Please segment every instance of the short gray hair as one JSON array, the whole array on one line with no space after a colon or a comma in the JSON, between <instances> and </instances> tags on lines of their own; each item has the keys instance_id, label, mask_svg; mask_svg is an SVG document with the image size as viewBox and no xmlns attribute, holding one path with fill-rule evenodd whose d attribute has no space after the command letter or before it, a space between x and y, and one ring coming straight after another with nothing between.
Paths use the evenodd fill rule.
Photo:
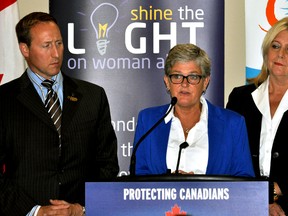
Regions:
<instances>
[{"instance_id":1,"label":"short gray hair","mask_svg":"<svg viewBox=\"0 0 288 216\"><path fill-rule=\"evenodd\" d=\"M193 61L201 68L202 76L205 77L210 76L211 70L211 62L206 52L197 46L193 44L179 44L175 46L169 51L169 52L165 62L165 75L170 75L171 69L177 62L186 62Z\"/></svg>"}]
</instances>

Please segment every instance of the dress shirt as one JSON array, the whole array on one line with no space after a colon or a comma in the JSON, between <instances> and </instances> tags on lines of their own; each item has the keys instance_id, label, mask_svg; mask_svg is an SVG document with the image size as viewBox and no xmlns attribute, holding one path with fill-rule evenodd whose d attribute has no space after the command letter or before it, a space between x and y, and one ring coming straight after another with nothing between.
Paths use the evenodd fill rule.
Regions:
<instances>
[{"instance_id":1,"label":"dress shirt","mask_svg":"<svg viewBox=\"0 0 288 216\"><path fill-rule=\"evenodd\" d=\"M39 210L41 206L36 206L32 208L32 210L25 216L36 216L37 215Z\"/></svg>"},{"instance_id":2,"label":"dress shirt","mask_svg":"<svg viewBox=\"0 0 288 216\"><path fill-rule=\"evenodd\" d=\"M202 95L200 101L202 105L202 108L199 122L196 123L194 127L190 129L186 140L184 135L182 126L180 120L174 114L174 109L165 119L166 124L172 119L170 132L169 136L168 143L166 158L167 168L172 170L172 172L176 170L177 163L180 143L181 144L186 141L189 145L188 147L182 150L181 154L181 158L179 166L179 170L187 172L193 171L195 175L196 174L205 174L208 162L208 151L209 147L208 142L208 106L206 101Z\"/></svg>"},{"instance_id":3,"label":"dress shirt","mask_svg":"<svg viewBox=\"0 0 288 216\"><path fill-rule=\"evenodd\" d=\"M28 76L31 81L33 84L43 103L45 103L46 98L48 91L48 89L40 84L46 79L35 73L29 68L27 70ZM57 94L58 95L61 107L62 110L63 108L63 77L61 71L57 74L58 75L53 76L51 80L55 81L52 87L53 89Z\"/></svg>"},{"instance_id":4,"label":"dress shirt","mask_svg":"<svg viewBox=\"0 0 288 216\"><path fill-rule=\"evenodd\" d=\"M271 153L275 136L276 133L281 120L284 113L288 108L288 95L287 90L284 95L272 119L270 112L269 93L269 76L268 79L259 86L256 90L252 92L252 96L255 103L262 115L261 129L260 140L259 160L260 172L261 176L265 176L269 177L270 173Z\"/></svg>"}]
</instances>

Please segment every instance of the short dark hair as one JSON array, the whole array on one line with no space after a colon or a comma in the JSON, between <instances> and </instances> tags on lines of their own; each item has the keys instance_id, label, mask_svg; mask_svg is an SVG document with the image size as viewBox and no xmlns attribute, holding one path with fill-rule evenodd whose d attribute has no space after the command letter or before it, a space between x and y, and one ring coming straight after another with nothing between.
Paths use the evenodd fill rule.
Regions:
<instances>
[{"instance_id":1,"label":"short dark hair","mask_svg":"<svg viewBox=\"0 0 288 216\"><path fill-rule=\"evenodd\" d=\"M25 16L17 23L16 28L15 28L18 41L18 43L23 43L27 44L28 48L31 44L31 37L30 32L31 28L41 22L53 22L57 25L58 25L57 20L51 15L47 13L43 12L33 12Z\"/></svg>"}]
</instances>

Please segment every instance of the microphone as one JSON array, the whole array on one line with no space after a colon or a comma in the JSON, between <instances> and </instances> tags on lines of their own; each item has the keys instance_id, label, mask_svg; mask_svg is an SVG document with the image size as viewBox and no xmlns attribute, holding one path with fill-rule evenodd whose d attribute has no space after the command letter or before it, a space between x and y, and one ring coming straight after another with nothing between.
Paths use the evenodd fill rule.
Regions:
<instances>
[{"instance_id":1,"label":"microphone","mask_svg":"<svg viewBox=\"0 0 288 216\"><path fill-rule=\"evenodd\" d=\"M182 149L184 149L188 147L189 145L186 141L184 142L181 144L180 143L178 157L177 164L175 172L177 175L179 172L179 166L180 162L181 154Z\"/></svg>"},{"instance_id":2,"label":"microphone","mask_svg":"<svg viewBox=\"0 0 288 216\"><path fill-rule=\"evenodd\" d=\"M169 110L165 113L165 115L158 120L145 134L141 137L135 145L133 149L133 150L130 163L130 176L135 176L136 162L136 152L139 146L144 139L159 125L170 112L177 102L177 98L176 97L172 97Z\"/></svg>"}]
</instances>

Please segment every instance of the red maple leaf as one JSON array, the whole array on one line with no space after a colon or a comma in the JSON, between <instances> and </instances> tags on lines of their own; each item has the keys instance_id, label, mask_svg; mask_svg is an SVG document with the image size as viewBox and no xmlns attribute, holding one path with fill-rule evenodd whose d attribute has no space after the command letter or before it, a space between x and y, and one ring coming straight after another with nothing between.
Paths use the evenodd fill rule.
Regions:
<instances>
[{"instance_id":1,"label":"red maple leaf","mask_svg":"<svg viewBox=\"0 0 288 216\"><path fill-rule=\"evenodd\" d=\"M0 74L0 85L2 80L4 74Z\"/></svg>"},{"instance_id":2,"label":"red maple leaf","mask_svg":"<svg viewBox=\"0 0 288 216\"><path fill-rule=\"evenodd\" d=\"M171 212L166 212L166 216L186 216L187 214L187 212L183 211L181 213L181 208L176 204L175 203L174 207L173 207Z\"/></svg>"}]
</instances>

